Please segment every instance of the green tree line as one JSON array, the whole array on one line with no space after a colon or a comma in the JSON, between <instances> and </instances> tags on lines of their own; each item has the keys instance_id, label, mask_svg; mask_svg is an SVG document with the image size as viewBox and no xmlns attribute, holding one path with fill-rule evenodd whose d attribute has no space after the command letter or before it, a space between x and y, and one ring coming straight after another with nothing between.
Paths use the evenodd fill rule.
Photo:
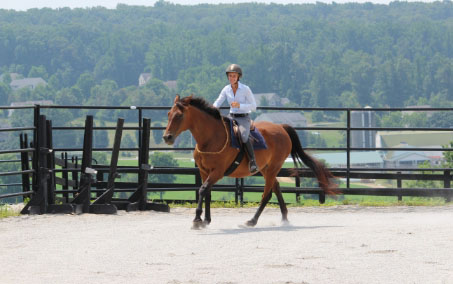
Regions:
<instances>
[{"instance_id":1,"label":"green tree line","mask_svg":"<svg viewBox=\"0 0 453 284\"><path fill-rule=\"evenodd\" d=\"M49 84L32 90L24 89L13 92L7 83L12 79L5 75L0 83L0 105L28 99L52 99L56 104L75 105L170 105L175 92L162 83L168 80L177 80L178 92L184 95L195 94L213 101L226 82L223 71L228 64L234 62L241 64L245 72L243 80L255 92L274 92L289 99L292 105L325 107L386 106L394 107L429 103L434 106L449 106L453 98L453 3L449 1L426 3L393 2L388 5L368 4L299 4L289 5L253 3L185 6L159 1L152 7L118 5L116 9L97 8L81 9L31 9L27 11L0 10L0 69L4 74L18 73L25 77L43 77ZM150 72L154 78L143 88L138 88L138 75L143 72ZM106 115L106 120L114 116Z\"/></svg>"}]
</instances>

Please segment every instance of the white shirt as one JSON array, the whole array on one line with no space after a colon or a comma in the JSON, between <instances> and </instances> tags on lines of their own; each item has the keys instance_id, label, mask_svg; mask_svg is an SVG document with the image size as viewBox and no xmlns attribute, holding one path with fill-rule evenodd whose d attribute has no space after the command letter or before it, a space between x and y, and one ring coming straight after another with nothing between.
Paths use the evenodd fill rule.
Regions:
<instances>
[{"instance_id":1,"label":"white shirt","mask_svg":"<svg viewBox=\"0 0 453 284\"><path fill-rule=\"evenodd\" d=\"M236 113L234 114L245 113L249 113L256 110L256 102L253 94L250 88L242 83L238 82L238 88L235 95L230 84L224 87L216 100L213 105L218 108L222 105L226 98L230 107L230 113ZM234 108L230 106L234 101L239 102L240 106L239 108Z\"/></svg>"}]
</instances>

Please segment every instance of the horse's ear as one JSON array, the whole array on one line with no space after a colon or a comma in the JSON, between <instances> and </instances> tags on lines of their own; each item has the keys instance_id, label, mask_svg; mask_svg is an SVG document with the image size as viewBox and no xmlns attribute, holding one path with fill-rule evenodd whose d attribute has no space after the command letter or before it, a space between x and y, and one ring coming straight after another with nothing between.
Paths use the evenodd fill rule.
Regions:
<instances>
[{"instance_id":1,"label":"horse's ear","mask_svg":"<svg viewBox=\"0 0 453 284\"><path fill-rule=\"evenodd\" d=\"M174 100L174 104L175 104L180 101L180 97L179 94L177 94Z\"/></svg>"}]
</instances>

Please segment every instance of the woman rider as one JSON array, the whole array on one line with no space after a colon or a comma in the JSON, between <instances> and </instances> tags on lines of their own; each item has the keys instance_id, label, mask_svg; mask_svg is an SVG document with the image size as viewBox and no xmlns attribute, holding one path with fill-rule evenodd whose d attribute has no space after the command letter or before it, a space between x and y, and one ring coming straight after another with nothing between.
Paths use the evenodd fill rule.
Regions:
<instances>
[{"instance_id":1,"label":"woman rider","mask_svg":"<svg viewBox=\"0 0 453 284\"><path fill-rule=\"evenodd\" d=\"M227 67L226 72L227 77L230 83L223 88L213 105L218 108L222 105L226 98L230 107L229 116L235 120L236 120L239 126L241 141L245 147L246 152L249 158L249 168L251 173L257 172L258 168L255 161L255 157L251 141L249 138L251 122L250 115L251 111L256 111L256 104L254 96L250 88L239 81L242 76L242 70L240 66L236 64L232 64Z\"/></svg>"}]
</instances>

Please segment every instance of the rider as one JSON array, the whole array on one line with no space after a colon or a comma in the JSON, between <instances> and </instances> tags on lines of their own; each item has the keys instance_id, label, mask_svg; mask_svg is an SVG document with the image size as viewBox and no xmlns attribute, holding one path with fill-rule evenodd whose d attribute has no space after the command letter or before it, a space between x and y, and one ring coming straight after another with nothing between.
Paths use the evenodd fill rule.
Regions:
<instances>
[{"instance_id":1,"label":"rider","mask_svg":"<svg viewBox=\"0 0 453 284\"><path fill-rule=\"evenodd\" d=\"M225 99L227 99L230 109L229 116L236 120L239 126L241 137L241 141L245 146L246 152L249 158L249 168L251 173L257 172L258 168L255 161L255 157L252 144L249 138L251 122L250 115L249 117L250 112L256 110L256 104L254 96L250 88L247 86L239 82L242 75L242 70L240 66L236 64L230 64L225 71L230 84L223 88L213 105L218 108L221 106Z\"/></svg>"}]
</instances>

